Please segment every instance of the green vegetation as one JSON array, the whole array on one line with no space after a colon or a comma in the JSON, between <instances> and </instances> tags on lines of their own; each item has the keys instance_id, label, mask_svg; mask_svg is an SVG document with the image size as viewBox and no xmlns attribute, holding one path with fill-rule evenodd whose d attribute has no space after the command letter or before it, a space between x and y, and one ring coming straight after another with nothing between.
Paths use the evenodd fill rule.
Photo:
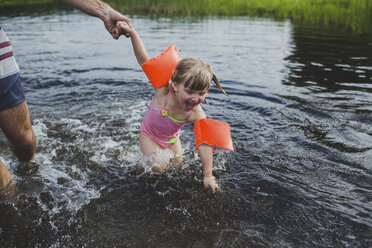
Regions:
<instances>
[{"instance_id":1,"label":"green vegetation","mask_svg":"<svg viewBox=\"0 0 372 248\"><path fill-rule=\"evenodd\" d=\"M137 12L166 15L217 15L240 16L244 15L253 16L272 17L280 20L288 18L295 22L302 22L327 25L334 25L360 33L368 33L372 32L372 0L124 0L107 0L113 5L124 10L131 12Z\"/></svg>"},{"instance_id":2,"label":"green vegetation","mask_svg":"<svg viewBox=\"0 0 372 248\"><path fill-rule=\"evenodd\" d=\"M0 7L9 6L26 5L36 4L51 3L54 1L52 0L0 0Z\"/></svg>"},{"instance_id":3,"label":"green vegetation","mask_svg":"<svg viewBox=\"0 0 372 248\"><path fill-rule=\"evenodd\" d=\"M123 13L141 13L159 15L190 15L197 16L216 15L239 16L247 15L251 16L272 17L281 20L288 18L295 22L300 22L327 25L334 25L358 33L372 33L372 0L105 0ZM56 2L56 0L0 0L0 5L13 5L19 3L48 3Z\"/></svg>"}]
</instances>

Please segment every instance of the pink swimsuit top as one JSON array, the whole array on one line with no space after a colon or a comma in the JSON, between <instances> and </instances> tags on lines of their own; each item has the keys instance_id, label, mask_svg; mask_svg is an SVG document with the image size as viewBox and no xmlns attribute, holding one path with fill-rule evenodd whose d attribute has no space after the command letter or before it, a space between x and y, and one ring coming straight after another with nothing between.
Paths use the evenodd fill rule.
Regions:
<instances>
[{"instance_id":1,"label":"pink swimsuit top","mask_svg":"<svg viewBox=\"0 0 372 248\"><path fill-rule=\"evenodd\" d=\"M166 95L165 103L162 109L158 109L154 108L151 101L149 106L148 111L142 122L139 132L147 136L153 140L160 145L163 149L167 148L177 141L180 133L180 129L186 124L192 113L191 110L185 121L179 121L169 116L169 111L166 107L169 97L171 92L169 91L167 97Z\"/></svg>"}]
</instances>

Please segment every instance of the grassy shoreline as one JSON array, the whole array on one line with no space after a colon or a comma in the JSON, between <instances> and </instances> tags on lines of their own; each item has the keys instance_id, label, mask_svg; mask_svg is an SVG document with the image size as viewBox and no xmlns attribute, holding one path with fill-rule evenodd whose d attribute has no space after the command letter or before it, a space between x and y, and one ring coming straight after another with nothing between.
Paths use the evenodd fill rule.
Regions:
<instances>
[{"instance_id":1,"label":"grassy shoreline","mask_svg":"<svg viewBox=\"0 0 372 248\"><path fill-rule=\"evenodd\" d=\"M357 33L372 33L372 0L104 0L118 10L123 13L162 15L173 16L180 15L205 16L209 15L267 17L274 18L278 20L290 19L294 22L297 22L325 25L330 25ZM5 6L9 7L19 5L28 5L46 3L55 3L60 1L54 0L0 0L0 7Z\"/></svg>"},{"instance_id":2,"label":"grassy shoreline","mask_svg":"<svg viewBox=\"0 0 372 248\"><path fill-rule=\"evenodd\" d=\"M51 0L0 0L0 6L3 7L15 6L24 5L42 4L48 3L52 3L55 1Z\"/></svg>"},{"instance_id":3,"label":"grassy shoreline","mask_svg":"<svg viewBox=\"0 0 372 248\"><path fill-rule=\"evenodd\" d=\"M295 22L299 22L324 25L333 25L357 33L372 33L372 29L370 23L372 23L372 0L125 0L125 6L122 0L108 0L106 1L123 11L147 13L158 15L194 15L198 16L209 15L266 17L270 17L279 20L289 19Z\"/></svg>"}]
</instances>

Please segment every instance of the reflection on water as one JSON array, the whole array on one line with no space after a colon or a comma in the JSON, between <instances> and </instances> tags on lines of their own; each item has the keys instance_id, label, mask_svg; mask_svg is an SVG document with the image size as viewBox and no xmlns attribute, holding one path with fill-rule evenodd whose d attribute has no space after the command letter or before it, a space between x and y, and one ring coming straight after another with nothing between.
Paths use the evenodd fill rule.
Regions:
<instances>
[{"instance_id":1,"label":"reflection on water","mask_svg":"<svg viewBox=\"0 0 372 248\"><path fill-rule=\"evenodd\" d=\"M176 44L182 56L199 56L212 64L230 98L223 96L215 89L211 90L209 104L204 106L207 116L230 123L236 152L215 157L215 173L221 185L221 192L215 195L203 190L200 161L194 156L192 124L183 129L182 140L186 162L185 167L161 174L137 170L144 165L138 141L138 129L152 95L152 90L136 62L129 40L113 41L100 21L77 12L58 12L38 16L0 17L1 24L12 41L16 58L19 64L38 142L37 154L31 163L24 165L14 160L4 136L0 136L0 155L17 180L17 196L12 201L0 198L0 244L7 247L78 247L83 246L168 247L369 247L372 241L371 194L372 177L371 112L372 107L371 88L371 41L368 37L354 36L316 27L293 26L288 22L274 22L269 20L240 18L179 19L134 17L136 27L148 49L150 56L155 56L170 44Z\"/></svg>"}]
</instances>

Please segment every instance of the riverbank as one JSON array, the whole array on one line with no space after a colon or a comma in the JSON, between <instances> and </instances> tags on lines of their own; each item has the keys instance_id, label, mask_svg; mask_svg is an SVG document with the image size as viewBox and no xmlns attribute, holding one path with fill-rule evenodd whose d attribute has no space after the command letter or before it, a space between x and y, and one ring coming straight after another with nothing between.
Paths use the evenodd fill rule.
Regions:
<instances>
[{"instance_id":1,"label":"riverbank","mask_svg":"<svg viewBox=\"0 0 372 248\"><path fill-rule=\"evenodd\" d=\"M14 6L25 5L41 4L45 4L50 3L48 4L55 2L52 0L0 0L0 7Z\"/></svg>"},{"instance_id":2,"label":"riverbank","mask_svg":"<svg viewBox=\"0 0 372 248\"><path fill-rule=\"evenodd\" d=\"M370 23L372 23L372 1L368 0L360 0L356 1L344 0L212 0L130 0L125 1L126 5L124 7L121 0L109 0L109 2L117 7L117 8L131 12L139 12L159 15L207 15L248 16L271 17L279 20L290 19L295 22L301 22L325 25L333 25L347 29L357 33L367 33L372 32Z\"/></svg>"},{"instance_id":3,"label":"riverbank","mask_svg":"<svg viewBox=\"0 0 372 248\"><path fill-rule=\"evenodd\" d=\"M372 5L372 1L368 0L359 0L355 1L345 0L126 0L124 4L122 0L105 0L123 13L162 15L172 16L177 15L182 15L203 16L210 15L233 16L253 16L274 18L278 20L290 19L294 22L307 23L325 25L333 25L338 28L344 28L355 33L372 33ZM54 3L59 2L54 0L0 0L0 6L4 7L45 3Z\"/></svg>"}]
</instances>

